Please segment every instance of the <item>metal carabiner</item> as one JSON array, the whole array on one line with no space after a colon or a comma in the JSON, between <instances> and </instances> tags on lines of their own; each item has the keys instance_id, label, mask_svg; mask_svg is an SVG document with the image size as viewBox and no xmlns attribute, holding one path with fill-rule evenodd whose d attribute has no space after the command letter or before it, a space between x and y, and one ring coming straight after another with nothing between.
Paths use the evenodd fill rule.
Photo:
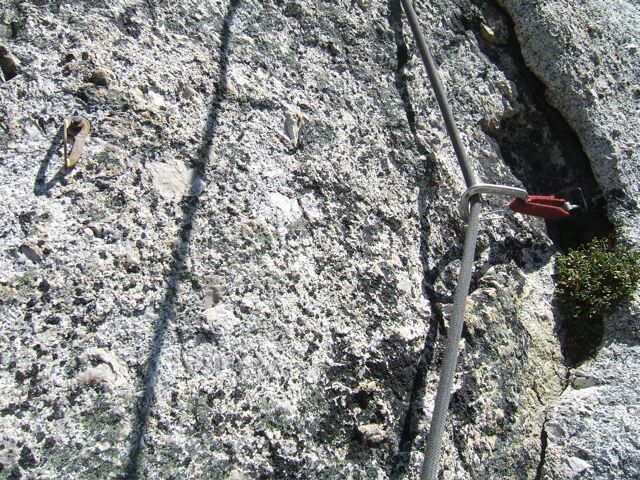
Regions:
<instances>
[{"instance_id":1,"label":"metal carabiner","mask_svg":"<svg viewBox=\"0 0 640 480\"><path fill-rule=\"evenodd\" d=\"M528 196L526 190L520 188L508 186L491 184L478 183L467 188L462 195L458 206L458 210L462 218L465 222L468 221L469 215L469 201L475 194L494 194L518 198L522 200L526 200Z\"/></svg>"}]
</instances>

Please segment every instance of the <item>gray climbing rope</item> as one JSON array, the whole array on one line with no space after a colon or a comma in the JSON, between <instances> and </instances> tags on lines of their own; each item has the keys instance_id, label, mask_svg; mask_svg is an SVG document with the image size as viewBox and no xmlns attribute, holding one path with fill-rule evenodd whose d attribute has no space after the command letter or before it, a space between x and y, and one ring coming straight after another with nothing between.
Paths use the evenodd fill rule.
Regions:
<instances>
[{"instance_id":1,"label":"gray climbing rope","mask_svg":"<svg viewBox=\"0 0 640 480\"><path fill-rule=\"evenodd\" d=\"M452 113L447 100L437 68L426 42L419 25L417 17L410 0L402 0L403 7L407 16L409 23L411 29L431 83L446 126L447 132L451 140L465 180L467 188L477 183L473 169L467 156L459 135Z\"/></svg>"},{"instance_id":2,"label":"gray climbing rope","mask_svg":"<svg viewBox=\"0 0 640 480\"><path fill-rule=\"evenodd\" d=\"M440 453L447 414L459 351L459 346L464 320L465 309L470 283L479 225L479 219L482 207L478 193L469 198L470 209L464 242L463 253L458 281L454 296L453 310L450 322L440 376L425 452L421 473L421 480L435 480L438 474ZM466 183L468 188L477 184L476 178L459 136L437 69L421 30L414 10L410 0L402 0L403 6L432 86Z\"/></svg>"},{"instance_id":3,"label":"gray climbing rope","mask_svg":"<svg viewBox=\"0 0 640 480\"><path fill-rule=\"evenodd\" d=\"M420 478L424 480L435 480L438 475L439 460L442 441L451 394L459 351L459 343L461 338L464 320L465 308L470 284L481 210L481 205L477 195L471 201L470 215L466 230L460 271L454 297L453 310L448 331L435 402L431 420Z\"/></svg>"}]
</instances>

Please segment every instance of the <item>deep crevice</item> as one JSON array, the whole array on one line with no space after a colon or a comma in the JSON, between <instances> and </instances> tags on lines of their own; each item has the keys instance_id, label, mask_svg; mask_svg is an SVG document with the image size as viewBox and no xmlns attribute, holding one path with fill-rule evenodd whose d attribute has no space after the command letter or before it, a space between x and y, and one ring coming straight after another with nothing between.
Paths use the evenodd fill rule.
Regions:
<instances>
[{"instance_id":1,"label":"deep crevice","mask_svg":"<svg viewBox=\"0 0 640 480\"><path fill-rule=\"evenodd\" d=\"M546 456L546 452L548 441L548 436L545 428L546 424L546 418L543 422L541 431L540 436L540 456L538 464L536 470L536 475L534 480L543 480L544 476L544 468Z\"/></svg>"},{"instance_id":2,"label":"deep crevice","mask_svg":"<svg viewBox=\"0 0 640 480\"><path fill-rule=\"evenodd\" d=\"M484 132L496 141L505 162L530 194L559 194L580 204L580 194L566 191L579 187L586 201L585 208L577 209L567 220L546 223L548 236L562 253L582 245L597 237L607 237L613 232L613 226L607 216L607 207L601 189L594 176L589 159L577 135L559 111L549 104L545 96L545 86L526 65L515 31L514 23L508 13L493 0L479 0L476 4L479 10L475 18L467 19L466 23L473 32L480 49L493 64L517 87L516 102L521 105L520 109L501 119L499 125L482 125ZM566 364L573 364L582 361L588 353L594 351L601 342L601 335L594 334L585 345L583 337L578 343L562 318L558 315L558 335ZM506 26L509 41L504 45L491 44L481 33L481 23L494 21L501 22Z\"/></svg>"},{"instance_id":3,"label":"deep crevice","mask_svg":"<svg viewBox=\"0 0 640 480\"><path fill-rule=\"evenodd\" d=\"M416 366L407 407L398 441L398 449L392 463L390 479L398 480L405 477L409 468L411 454L414 446L414 442L420 431L418 427L423 414L426 383L426 374L434 363L435 348L439 331L445 325L440 303L451 303L451 298L444 298L432 287L439 274L453 256L459 254L460 247L454 247L445 253L436 266L429 268L425 259L427 255L425 247L430 227L425 215L429 195L426 188L426 177L433 173L433 169L425 165L425 178L418 179L419 194L418 199L418 208L420 216L421 228L420 258L424 269L422 287L422 291L432 308L427 333L420 358ZM409 128L413 136L413 144L419 154L426 158L433 157L416 136L416 114L411 101L406 75L404 69L409 59L409 49L403 33L403 11L399 0L388 0L388 22L394 34L396 49L395 86L401 99Z\"/></svg>"},{"instance_id":4,"label":"deep crevice","mask_svg":"<svg viewBox=\"0 0 640 480\"><path fill-rule=\"evenodd\" d=\"M526 65L516 34L513 21L506 11L493 0L484 0L477 3L483 17L490 19L499 19L506 25L509 41L504 45L492 44L483 37L480 31L483 19L479 17L468 21L482 52L518 89L516 100L522 107L520 111L504 117L498 126L482 125L484 132L496 141L505 162L512 172L523 184L530 194L558 194L577 187L582 189L588 208L576 212L567 220L560 222L547 222L547 231L550 238L562 252L586 243L595 236L607 236L612 230L612 226L606 215L606 206L602 192L592 171L590 162L577 135L559 111L549 104L545 96L546 87Z\"/></svg>"}]
</instances>

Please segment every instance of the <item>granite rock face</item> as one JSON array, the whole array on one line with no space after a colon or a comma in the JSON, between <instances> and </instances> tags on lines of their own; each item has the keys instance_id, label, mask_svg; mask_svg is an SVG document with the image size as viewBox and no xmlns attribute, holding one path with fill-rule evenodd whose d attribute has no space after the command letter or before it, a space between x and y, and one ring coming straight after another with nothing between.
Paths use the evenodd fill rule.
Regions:
<instances>
[{"instance_id":1,"label":"granite rock face","mask_svg":"<svg viewBox=\"0 0 640 480\"><path fill-rule=\"evenodd\" d=\"M420 466L457 273L464 227L456 208L464 183L398 1L228 1L51 3L0 0L0 42L15 61L15 70L0 83L1 202L0 303L0 476L8 478L199 478L226 479L415 478ZM583 378L612 379L590 401L597 412L619 388L626 391L619 408L628 408L633 395L628 376L603 377L590 372L614 361L620 338L609 336L600 356L567 378L553 301L553 254L568 241L560 229L533 218L510 216L483 222L442 463L443 478L565 478L612 465L605 472L636 472L622 462L630 444L593 447L588 458L578 451L580 441L592 444L603 423L592 414L581 436L572 434L578 416L570 399ZM617 154L598 158L585 140L590 135L561 103L553 102L562 115L547 104L540 83L524 62L547 83L530 55L515 2L506 6L514 19L493 2L441 0L419 8L466 145L482 181L525 186L531 193L551 193L579 184L593 197L604 192L614 219L626 222L629 240L635 239L629 205L617 206L613 199L634 197L630 182L610 183L607 171L621 172L630 160ZM91 136L76 167L69 172L62 165L62 120L77 112L92 121ZM603 228L607 221L598 207L572 221L572 230ZM636 313L633 301L619 319L632 330ZM628 442L634 442L637 426L628 410ZM505 199L488 197L488 205L499 209Z\"/></svg>"},{"instance_id":2,"label":"granite rock face","mask_svg":"<svg viewBox=\"0 0 640 480\"><path fill-rule=\"evenodd\" d=\"M603 343L596 356L571 371L569 384L557 401L549 407L544 432L546 446L544 468L544 474L551 478L579 478L600 479L637 478L640 474L638 407L640 392L636 377L640 356L639 300L637 295L606 321Z\"/></svg>"},{"instance_id":3,"label":"granite rock face","mask_svg":"<svg viewBox=\"0 0 640 480\"><path fill-rule=\"evenodd\" d=\"M513 18L525 61L545 85L548 100L560 110L579 136L607 201L610 218L617 226L621 240L638 247L638 187L640 179L638 145L640 141L640 116L637 105L640 94L640 73L638 45L640 41L640 8L635 2L531 2L502 0ZM638 455L638 425L637 405L640 391L632 373L640 368L638 325L638 297L606 321L603 343L594 358L572 371L567 389L549 409L544 434L546 449L543 476L551 478L574 478L597 479L634 478L640 476L640 459Z\"/></svg>"},{"instance_id":4,"label":"granite rock face","mask_svg":"<svg viewBox=\"0 0 640 480\"><path fill-rule=\"evenodd\" d=\"M640 236L638 217L640 210L638 202L639 191L640 163L640 117L637 106L640 96L640 46L640 5L632 1L538 2L511 0L500 0L514 19L516 30L526 62L545 85L548 99L564 116L578 135L606 197L612 221L621 227L621 233L627 241L636 245Z\"/></svg>"}]
</instances>

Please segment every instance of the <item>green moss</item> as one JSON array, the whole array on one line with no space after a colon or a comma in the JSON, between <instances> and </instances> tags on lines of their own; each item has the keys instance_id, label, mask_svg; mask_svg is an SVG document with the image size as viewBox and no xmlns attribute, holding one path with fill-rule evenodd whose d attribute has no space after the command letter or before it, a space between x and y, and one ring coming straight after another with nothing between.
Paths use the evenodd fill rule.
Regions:
<instances>
[{"instance_id":1,"label":"green moss","mask_svg":"<svg viewBox=\"0 0 640 480\"><path fill-rule=\"evenodd\" d=\"M602 340L603 330L603 317L615 311L621 301L634 291L640 279L640 253L623 246L616 246L610 239L596 238L585 246L578 249L571 250L568 254L558 257L556 261L556 296L563 316L566 336L565 346L567 355L572 363L580 361L592 353Z\"/></svg>"}]
</instances>

